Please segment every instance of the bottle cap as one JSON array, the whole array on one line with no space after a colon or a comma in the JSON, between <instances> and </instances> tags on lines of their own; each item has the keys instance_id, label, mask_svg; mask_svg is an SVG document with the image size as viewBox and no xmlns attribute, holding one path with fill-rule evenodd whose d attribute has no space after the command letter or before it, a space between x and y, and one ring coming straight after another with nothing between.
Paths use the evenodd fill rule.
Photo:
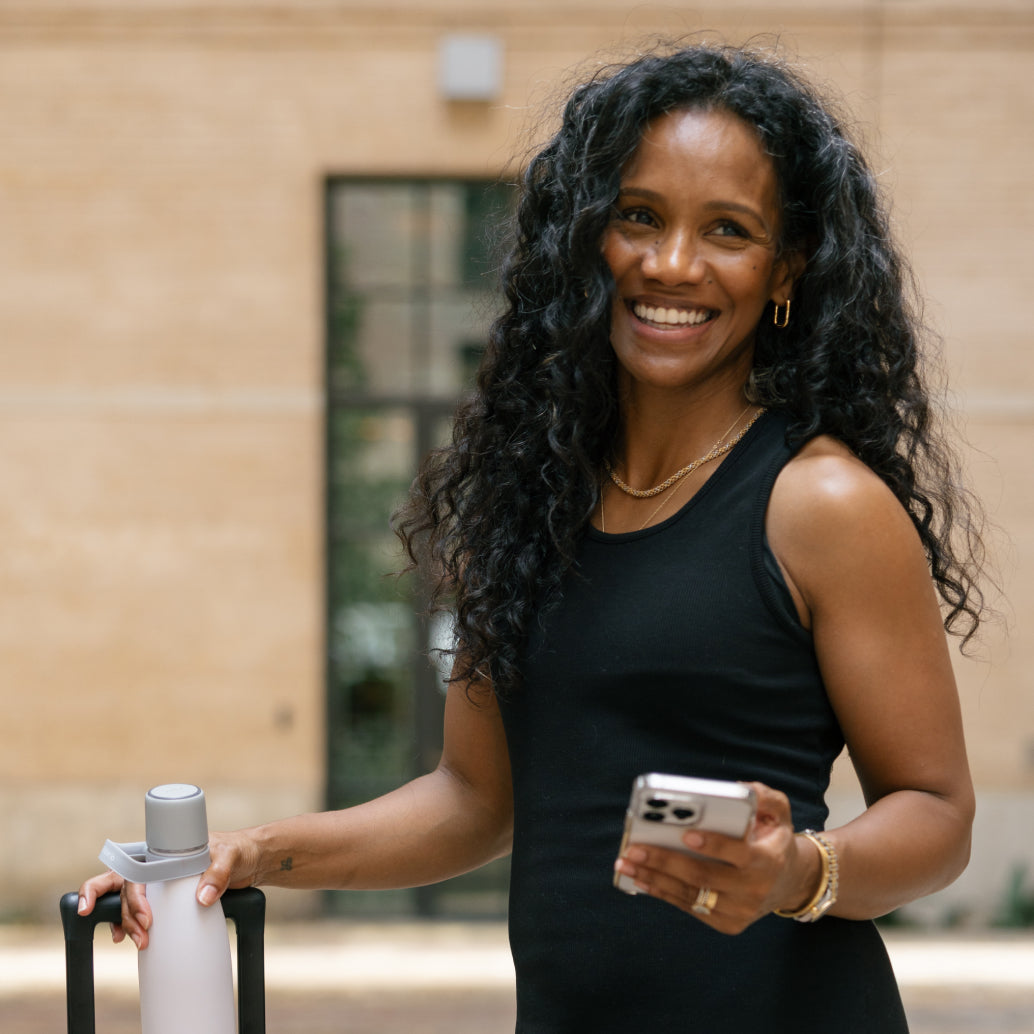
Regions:
<instances>
[{"instance_id":1,"label":"bottle cap","mask_svg":"<svg viewBox=\"0 0 1034 1034\"><path fill-rule=\"evenodd\" d=\"M152 788L147 793L145 799L145 822L147 851L162 854L196 853L204 849L208 842L208 832L205 796L201 788L191 784L167 784Z\"/></svg>"}]
</instances>

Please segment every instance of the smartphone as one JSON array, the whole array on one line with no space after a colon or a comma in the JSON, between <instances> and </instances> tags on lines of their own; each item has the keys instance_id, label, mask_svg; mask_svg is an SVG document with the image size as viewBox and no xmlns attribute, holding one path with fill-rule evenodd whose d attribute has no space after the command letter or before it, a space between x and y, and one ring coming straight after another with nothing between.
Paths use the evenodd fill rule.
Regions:
<instances>
[{"instance_id":1,"label":"smartphone","mask_svg":"<svg viewBox=\"0 0 1034 1034\"><path fill-rule=\"evenodd\" d=\"M691 828L738 837L745 835L753 819L756 808L756 797L753 790L739 782L702 779L655 773L640 775L634 782L626 816L620 852L630 843L651 844L694 854L682 841L683 834ZM627 894L637 894L634 881L624 874L615 873L614 885Z\"/></svg>"}]
</instances>

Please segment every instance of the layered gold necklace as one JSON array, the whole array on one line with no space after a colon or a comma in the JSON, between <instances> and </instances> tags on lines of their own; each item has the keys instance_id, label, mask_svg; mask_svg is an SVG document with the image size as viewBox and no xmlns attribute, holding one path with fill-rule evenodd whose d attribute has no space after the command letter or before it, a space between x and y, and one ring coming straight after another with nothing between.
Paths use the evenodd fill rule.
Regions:
<instances>
[{"instance_id":1,"label":"layered gold necklace","mask_svg":"<svg viewBox=\"0 0 1034 1034\"><path fill-rule=\"evenodd\" d=\"M639 499L652 498L681 482L690 474L701 466L722 456L731 450L745 435L765 411L763 407L759 408L747 423L731 438L725 441L750 407L749 403L737 416L728 429L708 452L680 469L663 482L653 488L641 490L632 488L619 477L608 462L604 464L607 473L616 487L626 494ZM656 507L637 530L644 530L661 510L677 494L673 492ZM606 532L603 504L603 496L601 492L600 507L601 531Z\"/></svg>"}]
</instances>

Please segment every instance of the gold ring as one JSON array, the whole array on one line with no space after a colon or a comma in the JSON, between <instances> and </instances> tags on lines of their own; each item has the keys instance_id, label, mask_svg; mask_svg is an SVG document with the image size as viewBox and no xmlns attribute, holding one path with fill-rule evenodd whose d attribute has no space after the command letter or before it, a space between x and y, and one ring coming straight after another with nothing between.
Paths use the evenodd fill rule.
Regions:
<instances>
[{"instance_id":1,"label":"gold ring","mask_svg":"<svg viewBox=\"0 0 1034 1034\"><path fill-rule=\"evenodd\" d=\"M704 916L710 915L716 906L719 897L718 893L708 888L701 887L691 908L692 913Z\"/></svg>"}]
</instances>

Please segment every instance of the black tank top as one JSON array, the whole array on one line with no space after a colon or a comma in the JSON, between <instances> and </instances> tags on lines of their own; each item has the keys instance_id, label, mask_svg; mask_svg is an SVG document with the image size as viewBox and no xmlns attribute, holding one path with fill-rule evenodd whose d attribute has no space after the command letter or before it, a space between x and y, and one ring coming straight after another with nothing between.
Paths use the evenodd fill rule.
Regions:
<instances>
[{"instance_id":1,"label":"black tank top","mask_svg":"<svg viewBox=\"0 0 1034 1034\"><path fill-rule=\"evenodd\" d=\"M823 828L830 768L844 742L827 697L810 640L764 538L765 511L776 476L791 456L784 417L769 412L760 419L691 500L669 520L642 531L615 536L589 529L559 601L534 626L522 668L523 684L501 703L513 772L515 815L509 922L518 986L519 1034L683 1034L688 1031L754 1034L837 1030L838 1034L897 1034L907 1029L885 951L873 925L828 917L809 925L769 915L737 937L722 935L658 900L623 895L611 883L628 797L635 775L652 771L720 779L763 781L789 796L796 828Z\"/></svg>"}]
</instances>

